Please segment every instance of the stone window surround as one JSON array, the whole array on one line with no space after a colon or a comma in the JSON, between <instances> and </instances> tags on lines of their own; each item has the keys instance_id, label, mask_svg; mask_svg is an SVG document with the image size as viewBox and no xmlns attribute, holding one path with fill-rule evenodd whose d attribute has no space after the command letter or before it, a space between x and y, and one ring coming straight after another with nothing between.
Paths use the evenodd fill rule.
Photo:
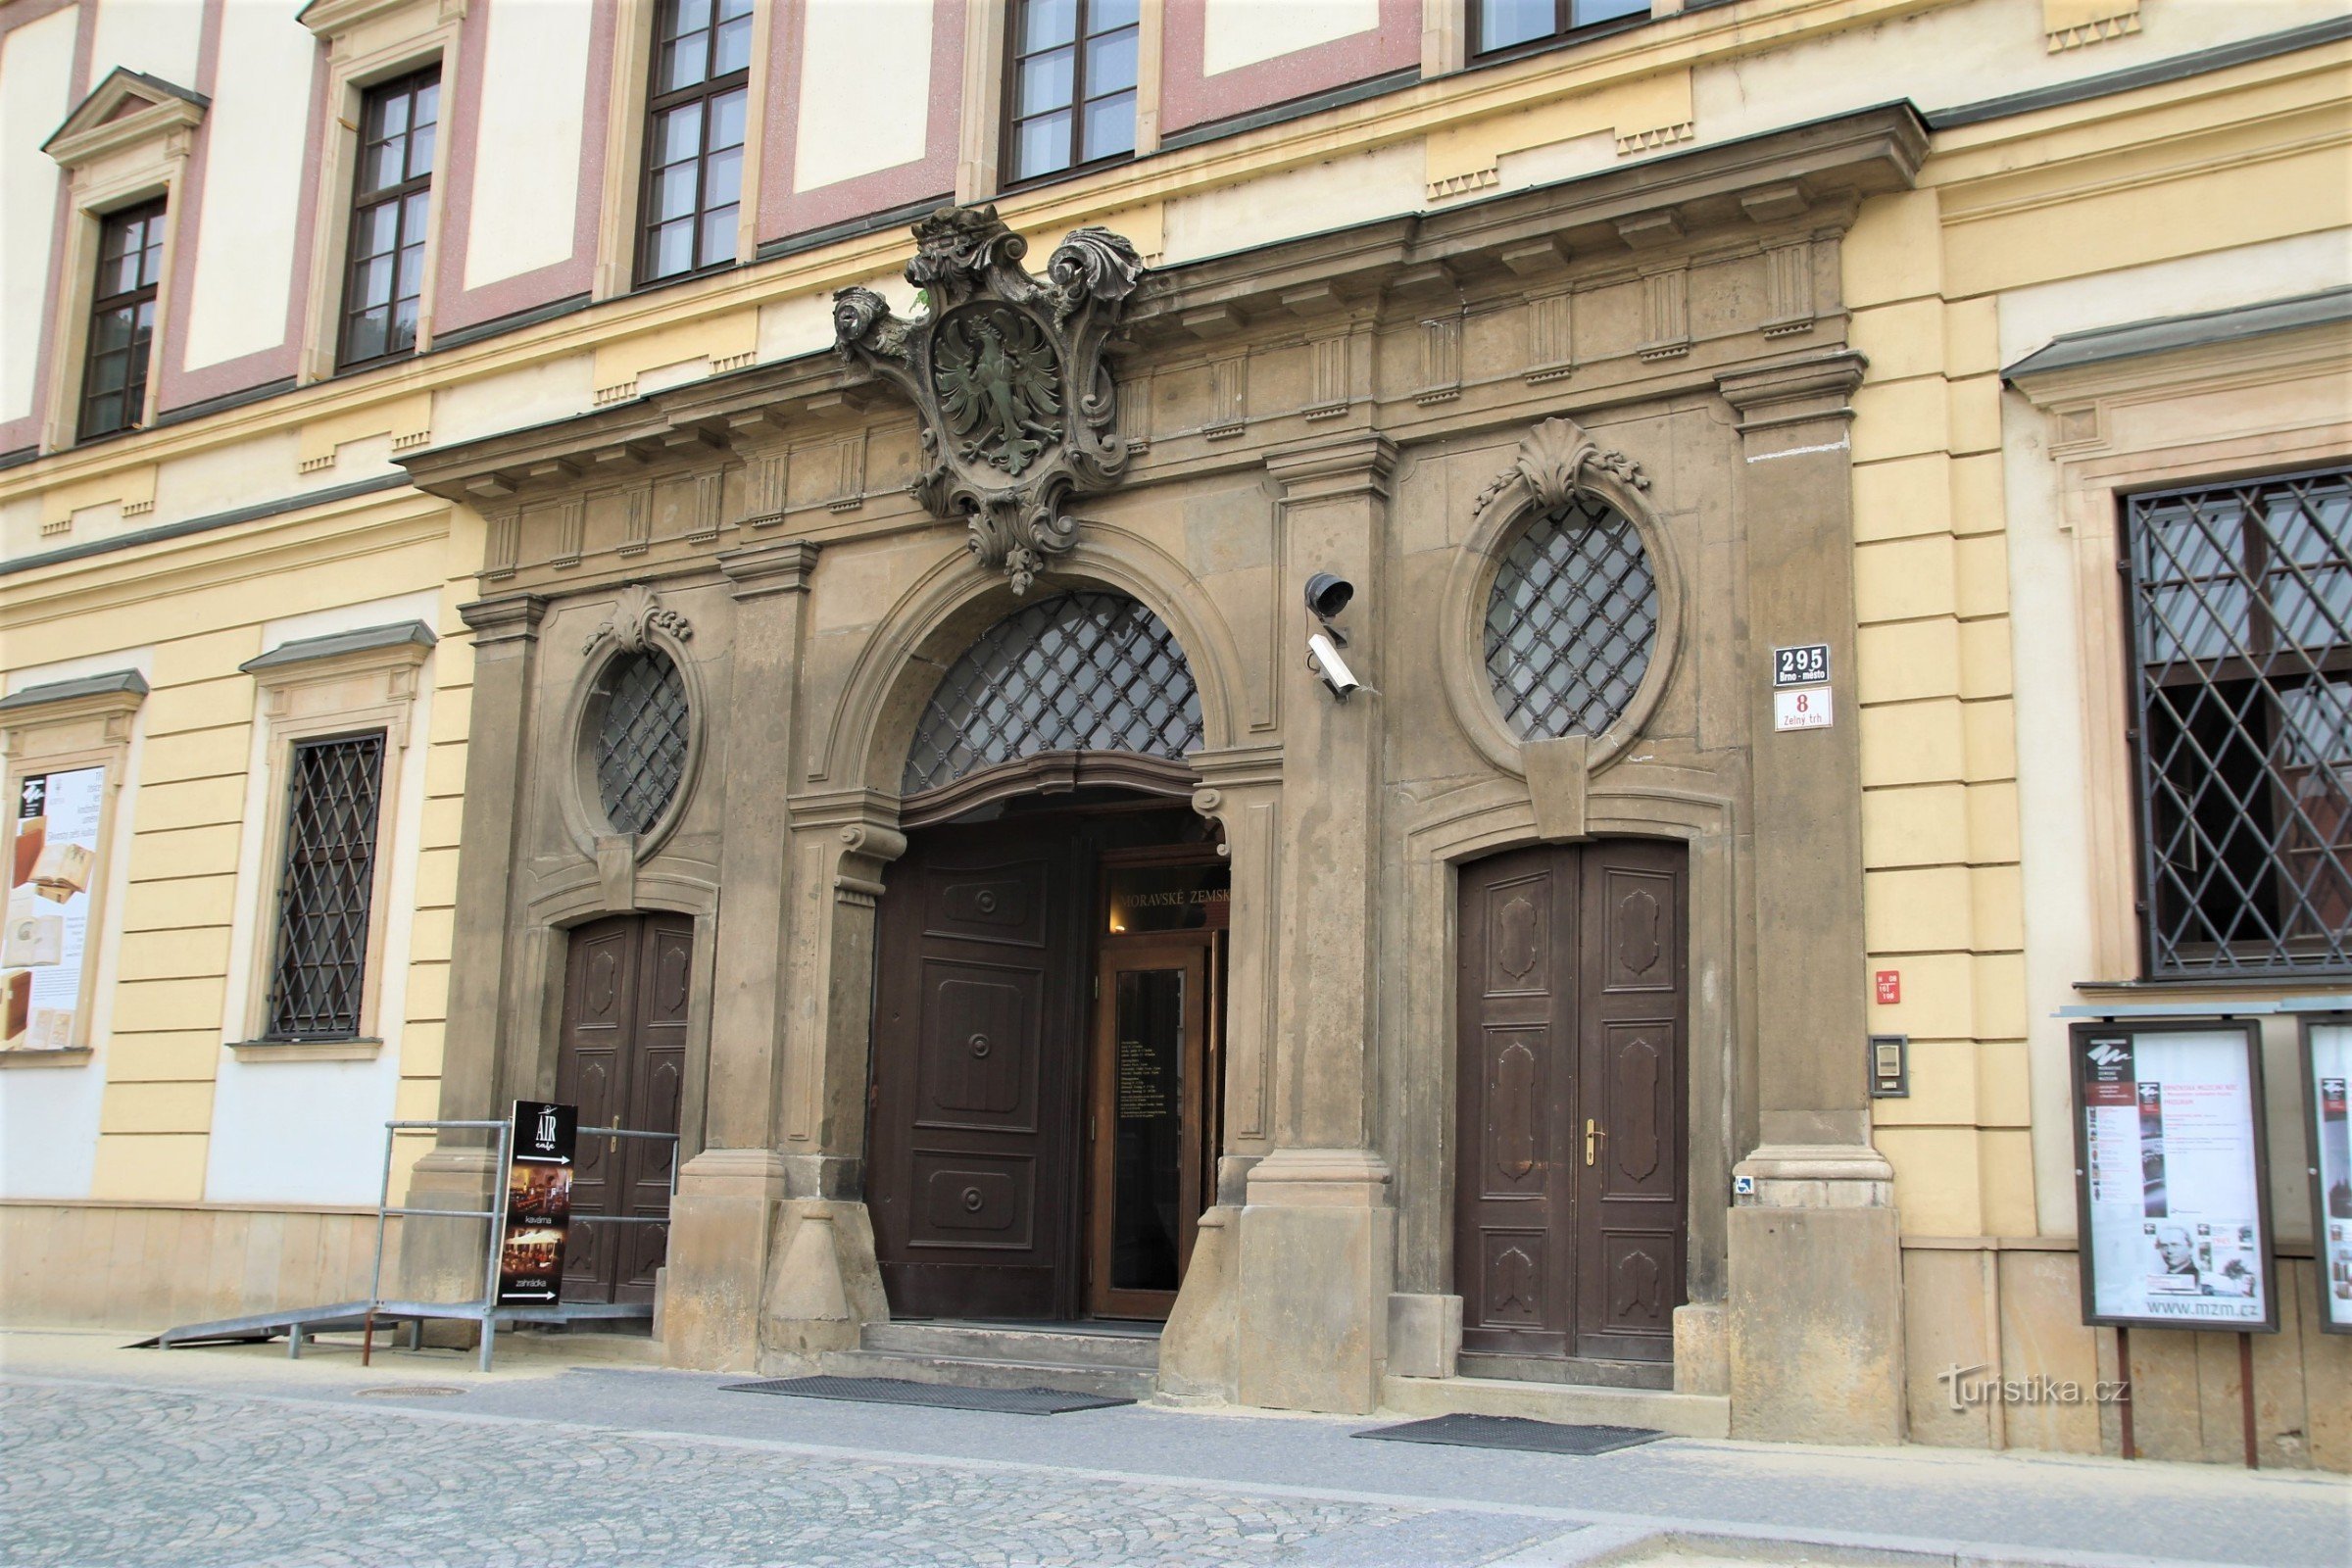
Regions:
<instances>
[{"instance_id":1,"label":"stone window surround","mask_svg":"<svg viewBox=\"0 0 2352 1568\"><path fill-rule=\"evenodd\" d=\"M41 390L41 449L50 453L74 446L103 219L116 211L160 197L165 203L165 236L150 354L158 362L168 337L183 202L183 182L196 132L209 105L187 91L119 69L88 95L44 148L65 172L68 210L60 248L61 270L50 329L53 351L47 386ZM152 425L163 381L159 364L151 369L135 429ZM116 114L125 102L145 98L149 106Z\"/></svg>"},{"instance_id":2,"label":"stone window surround","mask_svg":"<svg viewBox=\"0 0 2352 1568\"><path fill-rule=\"evenodd\" d=\"M705 275L698 271L640 282L637 276L644 159L652 69L652 39L660 0L614 0L612 23L609 112L604 131L606 153L591 294L597 302L626 295L641 287L656 288ZM781 5L762 3L755 5L747 102L747 138L743 151L736 257L739 266L755 256L765 130L777 91L771 69L773 31Z\"/></svg>"},{"instance_id":3,"label":"stone window surround","mask_svg":"<svg viewBox=\"0 0 2352 1568\"><path fill-rule=\"evenodd\" d=\"M462 28L468 0L315 0L298 19L326 46L326 114L318 169L310 271L300 331L298 376L303 385L334 377L352 220L352 204L363 100L367 88L438 63L443 86L442 139L435 156L416 353L430 349L446 209L444 182L451 104L459 76Z\"/></svg>"},{"instance_id":4,"label":"stone window surround","mask_svg":"<svg viewBox=\"0 0 2352 1568\"><path fill-rule=\"evenodd\" d=\"M2038 368L2031 359L2009 368L2008 382L2047 418L2046 455L2058 466L2061 528L2073 541L2078 661L2085 758L2094 971L2077 982L2103 994L2156 982L2170 991L2240 992L2312 985L2312 977L2241 980L2213 975L2147 983L2136 898L2139 881L2131 702L2127 679L2131 633L2117 576L2122 500L2131 492L2323 466L2352 453L2352 418L2309 410L2283 395L2291 383L2323 376L2352 354L2352 320L2338 318L2230 341L2158 343L2141 351ZM2234 403L2250 416L2204 439L2182 439L2181 432ZM2255 408L2274 410L2277 418L2251 416Z\"/></svg>"},{"instance_id":5,"label":"stone window surround","mask_svg":"<svg viewBox=\"0 0 2352 1568\"><path fill-rule=\"evenodd\" d=\"M1534 441L1522 446L1520 460L1498 476L1491 493L1498 503L1485 506L1448 571L1442 612L1445 689L1457 723L1479 752L1502 772L1524 778L1548 771L1543 757L1574 755L1578 773L1596 772L1623 754L1638 739L1671 682L1683 636L1683 585L1671 535L1643 493L1647 481L1633 465L1618 472L1601 460L1624 464L1621 454L1601 454L1591 433L1571 420L1551 419L1537 427L1567 425L1570 440L1592 448L1590 458L1578 455L1566 490L1598 499L1634 523L1656 586L1659 611L1648 665L1632 699L1602 734L1525 741L1504 723L1483 657L1483 635L1490 598L1506 549L1545 507L1526 477Z\"/></svg>"},{"instance_id":6,"label":"stone window surround","mask_svg":"<svg viewBox=\"0 0 2352 1568\"><path fill-rule=\"evenodd\" d=\"M145 679L132 669L28 687L0 702L0 746L5 746L8 810L0 813L0 862L13 863L16 797L20 781L27 775L97 765L107 770L98 834L103 857L115 854L118 811L126 778L134 718L149 690ZM73 1043L66 1051L0 1051L0 1065L72 1067L91 1061L94 1048L89 1035L107 928L107 890L114 880L114 868L102 858L86 915L85 957Z\"/></svg>"},{"instance_id":7,"label":"stone window surround","mask_svg":"<svg viewBox=\"0 0 2352 1568\"><path fill-rule=\"evenodd\" d=\"M239 900L252 921L241 1002L233 997L223 1036L238 1059L255 1061L371 1059L382 1050L380 1008L399 808L407 766L421 765L410 753L411 723L422 668L437 639L422 622L411 622L285 642L239 667L254 676L263 751L261 844L254 888ZM291 762L296 742L379 729L385 735L384 771L378 797L377 835L358 1035L344 1040L283 1042L264 1040L275 948L275 907L284 872Z\"/></svg>"},{"instance_id":8,"label":"stone window surround","mask_svg":"<svg viewBox=\"0 0 2352 1568\"><path fill-rule=\"evenodd\" d=\"M557 731L571 756L568 786L557 792L567 836L582 854L610 870L640 864L656 856L688 812L705 757L708 704L704 681L688 645L693 631L684 617L661 605L659 595L639 584L624 585L612 612L589 638L576 681L563 710ZM595 736L590 726L598 687L613 664L639 648L654 649L668 659L679 674L686 702L686 753L676 787L657 819L635 835L615 829L608 820L600 798L595 769Z\"/></svg>"}]
</instances>

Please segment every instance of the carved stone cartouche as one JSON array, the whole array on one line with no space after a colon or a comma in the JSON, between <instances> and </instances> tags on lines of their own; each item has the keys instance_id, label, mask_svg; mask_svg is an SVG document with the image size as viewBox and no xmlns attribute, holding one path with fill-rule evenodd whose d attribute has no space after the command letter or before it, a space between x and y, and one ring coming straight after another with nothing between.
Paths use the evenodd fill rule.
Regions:
<instances>
[{"instance_id":1,"label":"carved stone cartouche","mask_svg":"<svg viewBox=\"0 0 2352 1568\"><path fill-rule=\"evenodd\" d=\"M1512 466L1501 472L1479 495L1472 510L1474 522L1513 485L1522 486L1535 505L1547 511L1562 506L1585 482L1583 476L1588 466L1605 472L1634 490L1646 490L1651 482L1639 465L1620 451L1601 448L1589 432L1572 419L1562 416L1546 419L1532 427L1522 442Z\"/></svg>"},{"instance_id":2,"label":"carved stone cartouche","mask_svg":"<svg viewBox=\"0 0 2352 1568\"><path fill-rule=\"evenodd\" d=\"M679 611L662 606L655 591L639 582L623 586L613 609L583 643L583 654L593 652L599 642L610 637L622 652L636 652L646 647L655 631L682 644L694 635L687 617Z\"/></svg>"},{"instance_id":3,"label":"carved stone cartouche","mask_svg":"<svg viewBox=\"0 0 2352 1568\"><path fill-rule=\"evenodd\" d=\"M905 276L924 292L926 308L910 318L898 318L879 294L858 286L834 294L837 350L850 362L867 367L908 396L920 419L923 468L909 488L937 518L966 522L970 548L983 567L1004 571L1022 594L1048 560L1075 547L1078 521L1062 512L1068 498L1108 489L1122 477L1131 454L1117 426L1117 391L1103 354L1142 271L1140 257L1127 239L1096 226L1076 230L1052 254L1042 282L1020 266L1027 244L1002 224L992 207L944 207L912 226L917 248Z\"/></svg>"}]
</instances>

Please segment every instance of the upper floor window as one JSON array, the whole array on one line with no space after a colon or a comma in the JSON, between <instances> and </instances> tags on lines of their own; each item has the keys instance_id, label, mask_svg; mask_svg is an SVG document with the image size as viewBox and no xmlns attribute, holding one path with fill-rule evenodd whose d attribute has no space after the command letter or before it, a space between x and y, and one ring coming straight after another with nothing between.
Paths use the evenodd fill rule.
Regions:
<instances>
[{"instance_id":1,"label":"upper floor window","mask_svg":"<svg viewBox=\"0 0 2352 1568\"><path fill-rule=\"evenodd\" d=\"M1650 13L1651 0L1473 0L1472 54L1487 54L1564 35L1598 24Z\"/></svg>"},{"instance_id":2,"label":"upper floor window","mask_svg":"<svg viewBox=\"0 0 2352 1568\"><path fill-rule=\"evenodd\" d=\"M1012 36L1014 55L1007 178L1018 182L1132 153L1135 147L1140 0L1021 0Z\"/></svg>"},{"instance_id":3,"label":"upper floor window","mask_svg":"<svg viewBox=\"0 0 2352 1568\"><path fill-rule=\"evenodd\" d=\"M736 260L753 29L753 0L661 0L657 14L647 129L638 279L644 283L728 264Z\"/></svg>"},{"instance_id":4,"label":"upper floor window","mask_svg":"<svg viewBox=\"0 0 2352 1568\"><path fill-rule=\"evenodd\" d=\"M143 422L151 344L161 273L166 203L159 199L107 216L103 220L77 434L82 440L133 427Z\"/></svg>"},{"instance_id":5,"label":"upper floor window","mask_svg":"<svg viewBox=\"0 0 2352 1568\"><path fill-rule=\"evenodd\" d=\"M2352 971L2352 469L2337 468L2251 482L2137 495L2125 503L2137 754L2143 922L2150 971L2163 977Z\"/></svg>"},{"instance_id":6,"label":"upper floor window","mask_svg":"<svg viewBox=\"0 0 2352 1568\"><path fill-rule=\"evenodd\" d=\"M371 88L364 95L353 219L338 363L347 367L413 352L416 343L430 191L437 140L439 71L437 66Z\"/></svg>"}]
</instances>

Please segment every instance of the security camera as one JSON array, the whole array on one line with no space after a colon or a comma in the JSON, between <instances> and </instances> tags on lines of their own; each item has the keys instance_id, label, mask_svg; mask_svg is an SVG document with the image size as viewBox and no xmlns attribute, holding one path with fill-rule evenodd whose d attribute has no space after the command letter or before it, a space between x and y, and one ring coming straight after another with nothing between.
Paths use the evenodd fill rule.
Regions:
<instances>
[{"instance_id":1,"label":"security camera","mask_svg":"<svg viewBox=\"0 0 2352 1568\"><path fill-rule=\"evenodd\" d=\"M1363 685L1347 663L1331 636L1319 631L1308 636L1309 666L1338 700L1344 702Z\"/></svg>"},{"instance_id":2,"label":"security camera","mask_svg":"<svg viewBox=\"0 0 2352 1568\"><path fill-rule=\"evenodd\" d=\"M1304 592L1306 606L1342 647L1347 643L1346 635L1330 625L1331 620L1345 611L1353 598L1354 586L1346 579L1327 572L1317 572L1308 579Z\"/></svg>"}]
</instances>

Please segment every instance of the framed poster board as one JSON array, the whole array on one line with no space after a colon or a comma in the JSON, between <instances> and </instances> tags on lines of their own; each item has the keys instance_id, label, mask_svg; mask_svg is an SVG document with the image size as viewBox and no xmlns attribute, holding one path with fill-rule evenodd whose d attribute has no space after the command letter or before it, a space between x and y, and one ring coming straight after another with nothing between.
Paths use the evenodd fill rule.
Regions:
<instances>
[{"instance_id":1,"label":"framed poster board","mask_svg":"<svg viewBox=\"0 0 2352 1568\"><path fill-rule=\"evenodd\" d=\"M2315 1245L2314 1254L2320 1294L2320 1323L2324 1333L2352 1334L2352 1011L2305 1016L2300 1022Z\"/></svg>"},{"instance_id":2,"label":"framed poster board","mask_svg":"<svg viewBox=\"0 0 2352 1568\"><path fill-rule=\"evenodd\" d=\"M2258 1031L2253 1023L2218 1020L2079 1023L2071 1029L2070 1075L2074 1086L2077 1179L2084 1322L2098 1325L2275 1332L2279 1328L2267 1194L2267 1165Z\"/></svg>"},{"instance_id":3,"label":"framed poster board","mask_svg":"<svg viewBox=\"0 0 2352 1568\"><path fill-rule=\"evenodd\" d=\"M0 937L0 1051L63 1051L86 1045L95 963L93 911L100 876L108 773L103 762L17 774L8 835L9 872L5 925Z\"/></svg>"}]
</instances>

